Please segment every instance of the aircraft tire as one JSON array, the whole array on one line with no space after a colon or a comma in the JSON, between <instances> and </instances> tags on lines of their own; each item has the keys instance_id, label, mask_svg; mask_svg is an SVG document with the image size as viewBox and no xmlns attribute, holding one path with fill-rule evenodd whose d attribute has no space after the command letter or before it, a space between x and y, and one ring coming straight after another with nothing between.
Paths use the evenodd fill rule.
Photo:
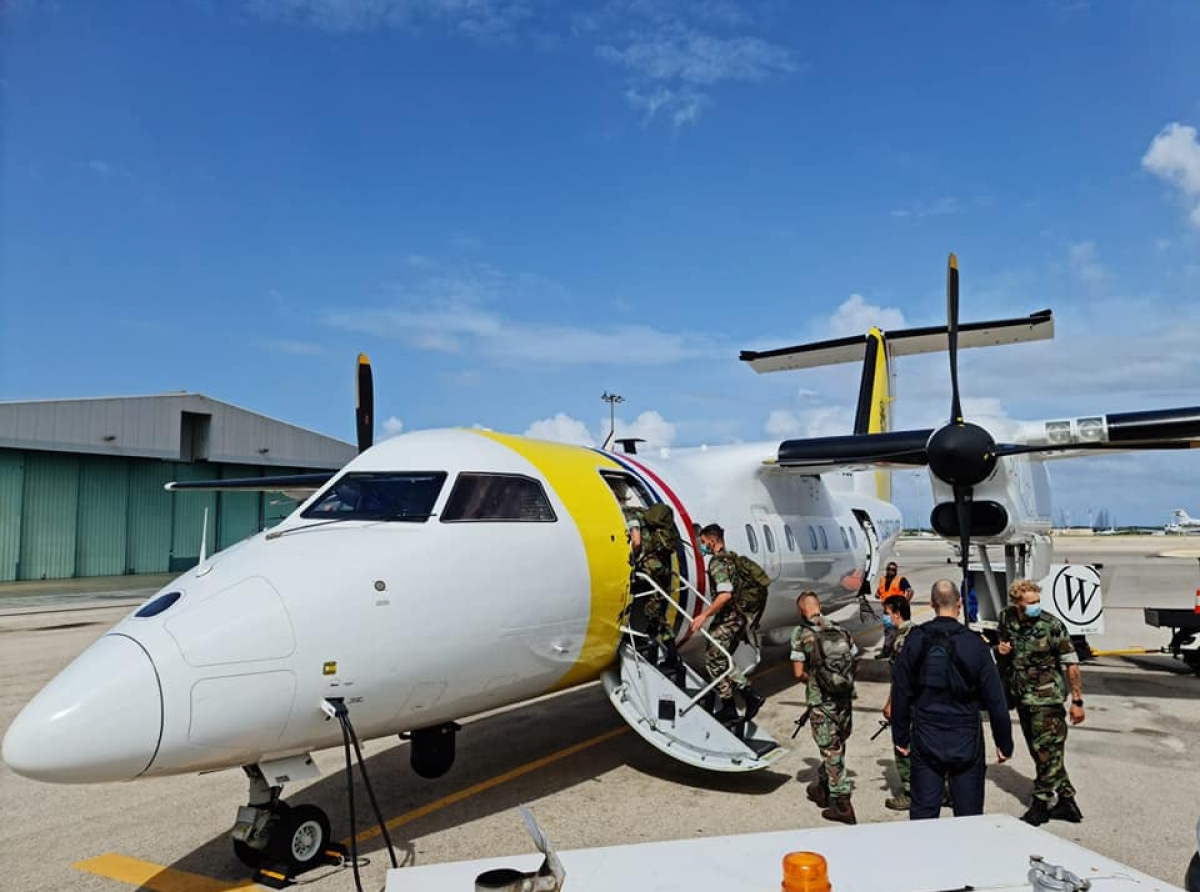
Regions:
<instances>
[{"instance_id":1,"label":"aircraft tire","mask_svg":"<svg viewBox=\"0 0 1200 892\"><path fill-rule=\"evenodd\" d=\"M274 861L298 871L306 870L319 863L330 836L330 823L325 813L315 805L305 804L282 809L272 830L266 853Z\"/></svg>"}]
</instances>

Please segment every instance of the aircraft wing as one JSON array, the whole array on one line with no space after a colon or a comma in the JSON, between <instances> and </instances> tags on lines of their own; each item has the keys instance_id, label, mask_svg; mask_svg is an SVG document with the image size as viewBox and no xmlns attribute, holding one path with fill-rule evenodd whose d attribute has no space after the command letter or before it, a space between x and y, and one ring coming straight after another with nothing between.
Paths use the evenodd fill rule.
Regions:
<instances>
[{"instance_id":1,"label":"aircraft wing","mask_svg":"<svg viewBox=\"0 0 1200 892\"><path fill-rule=\"evenodd\" d=\"M203 491L280 492L302 494L306 496L318 490L339 472L336 471L314 473L191 481L173 481L166 484L164 488L169 491Z\"/></svg>"}]
</instances>

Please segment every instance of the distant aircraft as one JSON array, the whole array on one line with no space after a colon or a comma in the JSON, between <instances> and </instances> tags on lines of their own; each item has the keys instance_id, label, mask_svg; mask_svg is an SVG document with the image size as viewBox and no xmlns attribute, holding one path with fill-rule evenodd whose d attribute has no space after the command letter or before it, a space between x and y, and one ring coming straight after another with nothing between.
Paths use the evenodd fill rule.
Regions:
<instances>
[{"instance_id":1,"label":"distant aircraft","mask_svg":"<svg viewBox=\"0 0 1200 892\"><path fill-rule=\"evenodd\" d=\"M1168 534L1193 534L1200 533L1200 519L1192 518L1184 508L1173 509L1172 518L1162 529Z\"/></svg>"},{"instance_id":2,"label":"distant aircraft","mask_svg":"<svg viewBox=\"0 0 1200 892\"><path fill-rule=\"evenodd\" d=\"M853 434L674 451L665 459L567 445L473 429L416 431L373 444L373 388L369 362L360 356L357 419L358 457L334 473L169 484L171 490L270 490L309 495L281 524L200 561L104 634L40 691L6 730L2 758L17 774L47 782L90 784L242 767L250 792L232 832L237 856L252 867L268 862L299 871L318 863L330 834L328 818L314 805L287 805L282 786L318 775L311 752L343 743L347 716L363 740L400 734L409 741L411 767L424 778L444 775L454 761L458 719L602 678L613 705L643 737L673 758L710 770L745 771L767 767L783 751L753 721L725 728L702 705L708 682L690 671L681 689L638 655L627 639L637 636L624 511L633 505L670 504L681 538L671 592L674 628L681 644L710 592L692 521L722 523L731 550L753 556L774 580L761 627L770 640L784 641L796 618L795 595L810 588L833 608L870 591L903 526L890 499L890 467L927 467L936 503L929 523L939 535L958 541L965 580L971 542L1003 544L1015 573L1041 579L1050 563L1050 489L1043 458L1086 451L1191 448L1200 434L1200 408L1141 411L1032 423L1007 442L962 418L957 373L957 349L1051 338L1051 311L995 322L958 325L958 270L951 254L945 326L887 332L742 355L760 373L860 360L863 369ZM890 431L892 356L948 350L953 395L949 422L932 429Z\"/></svg>"}]
</instances>

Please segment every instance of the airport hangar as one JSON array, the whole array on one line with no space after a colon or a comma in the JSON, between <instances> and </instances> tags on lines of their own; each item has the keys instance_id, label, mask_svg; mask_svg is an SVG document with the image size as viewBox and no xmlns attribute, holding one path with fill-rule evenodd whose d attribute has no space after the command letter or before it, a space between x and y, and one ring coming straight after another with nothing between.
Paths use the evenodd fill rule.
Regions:
<instances>
[{"instance_id":1,"label":"airport hangar","mask_svg":"<svg viewBox=\"0 0 1200 892\"><path fill-rule=\"evenodd\" d=\"M230 478L336 470L357 452L350 444L198 394L183 392L141 397L0 402L0 582L182 571L197 563L207 508L207 553L213 553L278 522L297 504L279 493L237 492L167 492L163 485L170 481Z\"/></svg>"}]
</instances>

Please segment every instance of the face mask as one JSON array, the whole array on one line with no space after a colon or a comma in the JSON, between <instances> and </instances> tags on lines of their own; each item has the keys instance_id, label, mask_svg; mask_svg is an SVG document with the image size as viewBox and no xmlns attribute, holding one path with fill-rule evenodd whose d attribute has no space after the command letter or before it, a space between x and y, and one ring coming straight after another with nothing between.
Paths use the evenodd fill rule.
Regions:
<instances>
[{"instance_id":1,"label":"face mask","mask_svg":"<svg viewBox=\"0 0 1200 892\"><path fill-rule=\"evenodd\" d=\"M885 627L890 628L894 627L894 622L891 616L885 613L882 618L882 622Z\"/></svg>"},{"instance_id":2,"label":"face mask","mask_svg":"<svg viewBox=\"0 0 1200 892\"><path fill-rule=\"evenodd\" d=\"M712 554L711 548L708 545L702 544L699 547L700 553L707 556Z\"/></svg>"},{"instance_id":3,"label":"face mask","mask_svg":"<svg viewBox=\"0 0 1200 892\"><path fill-rule=\"evenodd\" d=\"M1025 605L1024 608L1024 612L1027 617L1032 618L1036 618L1042 613L1042 607L1040 603Z\"/></svg>"}]
</instances>

